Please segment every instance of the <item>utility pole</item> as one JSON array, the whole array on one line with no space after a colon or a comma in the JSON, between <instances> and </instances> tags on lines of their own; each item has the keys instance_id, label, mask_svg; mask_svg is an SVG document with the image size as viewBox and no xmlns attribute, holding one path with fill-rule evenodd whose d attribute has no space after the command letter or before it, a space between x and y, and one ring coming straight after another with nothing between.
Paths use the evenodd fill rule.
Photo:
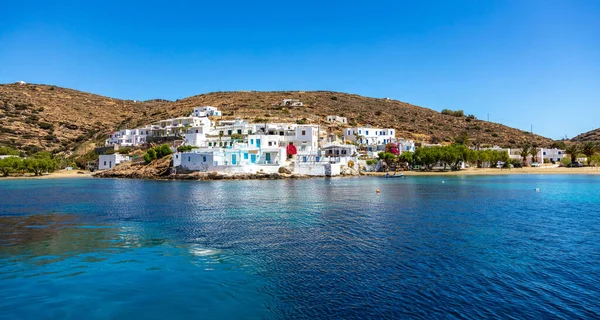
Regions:
<instances>
[{"instance_id":1,"label":"utility pole","mask_svg":"<svg viewBox=\"0 0 600 320\"><path fill-rule=\"evenodd\" d=\"M488 112L487 117L487 122L491 121L489 119L490 114Z\"/></svg>"},{"instance_id":2,"label":"utility pole","mask_svg":"<svg viewBox=\"0 0 600 320\"><path fill-rule=\"evenodd\" d=\"M530 131L532 135L533 133L533 125L531 125L531 131Z\"/></svg>"}]
</instances>

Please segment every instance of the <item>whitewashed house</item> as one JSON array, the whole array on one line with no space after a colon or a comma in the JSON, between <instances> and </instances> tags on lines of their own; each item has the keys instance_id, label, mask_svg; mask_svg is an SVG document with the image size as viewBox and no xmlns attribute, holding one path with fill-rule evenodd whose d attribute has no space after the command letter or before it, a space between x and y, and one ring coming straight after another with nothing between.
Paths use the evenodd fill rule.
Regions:
<instances>
[{"instance_id":1,"label":"whitewashed house","mask_svg":"<svg viewBox=\"0 0 600 320\"><path fill-rule=\"evenodd\" d=\"M116 166L121 163L131 161L131 159L129 156L116 153L115 154L107 155L100 155L98 161L98 169L101 170L105 170L114 168Z\"/></svg>"},{"instance_id":2,"label":"whitewashed house","mask_svg":"<svg viewBox=\"0 0 600 320\"><path fill-rule=\"evenodd\" d=\"M542 163L544 163L547 158L549 162L553 163L557 163L559 162L566 157L570 156L566 154L564 150L554 148L552 149L542 148L538 153L538 160Z\"/></svg>"},{"instance_id":3,"label":"whitewashed house","mask_svg":"<svg viewBox=\"0 0 600 320\"><path fill-rule=\"evenodd\" d=\"M218 108L211 106L201 106L203 107L198 107L194 108L191 116L198 117L218 116L222 116L222 112L218 110Z\"/></svg>"},{"instance_id":4,"label":"whitewashed house","mask_svg":"<svg viewBox=\"0 0 600 320\"><path fill-rule=\"evenodd\" d=\"M407 152L415 152L415 144L413 140L409 140L401 138L398 138L396 142L400 153Z\"/></svg>"},{"instance_id":5,"label":"whitewashed house","mask_svg":"<svg viewBox=\"0 0 600 320\"><path fill-rule=\"evenodd\" d=\"M378 145L396 142L395 134L395 130L390 128L383 129L379 128L367 127L358 127L354 128L347 128L343 130L344 138L345 140L357 142L358 144L373 145Z\"/></svg>"},{"instance_id":6,"label":"whitewashed house","mask_svg":"<svg viewBox=\"0 0 600 320\"><path fill-rule=\"evenodd\" d=\"M282 104L280 105L285 106L303 106L303 104L300 100L296 99L283 99Z\"/></svg>"},{"instance_id":7,"label":"whitewashed house","mask_svg":"<svg viewBox=\"0 0 600 320\"><path fill-rule=\"evenodd\" d=\"M277 172L280 166L287 166L286 162L287 154L285 148L278 147L268 148L258 148L248 145L236 145L232 148L204 148L182 153L176 152L173 157L173 166L192 171L210 172L208 171L239 173L257 172L261 171L268 172Z\"/></svg>"},{"instance_id":8,"label":"whitewashed house","mask_svg":"<svg viewBox=\"0 0 600 320\"><path fill-rule=\"evenodd\" d=\"M333 115L328 115L327 118L327 122L334 123L347 124L347 119L348 118L339 116Z\"/></svg>"},{"instance_id":9,"label":"whitewashed house","mask_svg":"<svg viewBox=\"0 0 600 320\"><path fill-rule=\"evenodd\" d=\"M146 127L145 128L133 129L124 129L110 133L108 138L105 142L105 146L111 146L118 145L124 147L137 146L146 143L146 138L148 135L152 135L152 130Z\"/></svg>"},{"instance_id":10,"label":"whitewashed house","mask_svg":"<svg viewBox=\"0 0 600 320\"><path fill-rule=\"evenodd\" d=\"M151 125L135 129L125 129L111 133L105 142L105 146L111 146L118 145L123 147L143 145L148 142L148 137L172 137L177 136L182 137L186 145L199 146L206 140L206 134L210 128L212 122L206 117L181 117L161 120Z\"/></svg>"}]
</instances>

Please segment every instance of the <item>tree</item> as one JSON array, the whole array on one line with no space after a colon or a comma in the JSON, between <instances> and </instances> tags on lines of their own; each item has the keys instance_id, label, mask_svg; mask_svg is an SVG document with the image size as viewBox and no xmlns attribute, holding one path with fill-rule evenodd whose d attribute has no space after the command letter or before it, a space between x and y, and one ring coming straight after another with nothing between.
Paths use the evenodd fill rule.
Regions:
<instances>
[{"instance_id":1,"label":"tree","mask_svg":"<svg viewBox=\"0 0 600 320\"><path fill-rule=\"evenodd\" d=\"M571 161L571 163L576 162L577 157L580 151L579 145L575 144L569 144L565 149L565 153L569 155L570 155Z\"/></svg>"},{"instance_id":2,"label":"tree","mask_svg":"<svg viewBox=\"0 0 600 320\"><path fill-rule=\"evenodd\" d=\"M580 148L582 153L587 156L587 163L588 167L591 164L592 156L594 156L598 150L598 147L596 143L590 141L583 144L584 145Z\"/></svg>"},{"instance_id":3,"label":"tree","mask_svg":"<svg viewBox=\"0 0 600 320\"><path fill-rule=\"evenodd\" d=\"M20 154L21 153L17 150L13 148L9 147L0 147L0 155L12 155L19 156Z\"/></svg>"},{"instance_id":4,"label":"tree","mask_svg":"<svg viewBox=\"0 0 600 320\"><path fill-rule=\"evenodd\" d=\"M400 153L400 152L397 145L393 143L389 143L385 145L385 151L386 153L390 153L395 155L399 155Z\"/></svg>"},{"instance_id":5,"label":"tree","mask_svg":"<svg viewBox=\"0 0 600 320\"><path fill-rule=\"evenodd\" d=\"M164 144L155 148L156 154L156 158L159 159L171 154L172 154L172 150L171 150L169 145L168 144Z\"/></svg>"},{"instance_id":6,"label":"tree","mask_svg":"<svg viewBox=\"0 0 600 320\"><path fill-rule=\"evenodd\" d=\"M35 176L39 176L43 174L43 172L49 172L54 171L55 167L55 163L52 159L31 157L24 160L24 164L28 171L32 172Z\"/></svg>"},{"instance_id":7,"label":"tree","mask_svg":"<svg viewBox=\"0 0 600 320\"><path fill-rule=\"evenodd\" d=\"M413 159L414 153L412 152L406 151L401 154L400 155L398 158L399 161L409 164L413 163Z\"/></svg>"},{"instance_id":8,"label":"tree","mask_svg":"<svg viewBox=\"0 0 600 320\"><path fill-rule=\"evenodd\" d=\"M20 158L16 157L6 157L8 158L0 159L0 171L5 177L9 175L12 172L16 171L20 168L22 160Z\"/></svg>"},{"instance_id":9,"label":"tree","mask_svg":"<svg viewBox=\"0 0 600 320\"><path fill-rule=\"evenodd\" d=\"M459 136L454 139L454 143L457 144L464 145L468 146L469 142L469 137L467 132L465 131L466 132L462 132Z\"/></svg>"},{"instance_id":10,"label":"tree","mask_svg":"<svg viewBox=\"0 0 600 320\"><path fill-rule=\"evenodd\" d=\"M523 165L525 165L527 162L527 158L530 154L531 146L528 144L524 144L520 149L518 152L518 153L522 158Z\"/></svg>"},{"instance_id":11,"label":"tree","mask_svg":"<svg viewBox=\"0 0 600 320\"><path fill-rule=\"evenodd\" d=\"M539 149L537 147L533 146L532 146L529 151L529 155L530 154L532 158L532 162L538 162L538 160L537 156Z\"/></svg>"},{"instance_id":12,"label":"tree","mask_svg":"<svg viewBox=\"0 0 600 320\"><path fill-rule=\"evenodd\" d=\"M188 145L187 145L185 146L179 146L177 149L178 152L188 152L192 150L192 149L196 147Z\"/></svg>"},{"instance_id":13,"label":"tree","mask_svg":"<svg viewBox=\"0 0 600 320\"><path fill-rule=\"evenodd\" d=\"M148 164L152 161L156 159L157 159L157 154L155 150L151 148L150 150L149 148L144 156L145 163Z\"/></svg>"},{"instance_id":14,"label":"tree","mask_svg":"<svg viewBox=\"0 0 600 320\"><path fill-rule=\"evenodd\" d=\"M454 163L456 156L452 149L448 148L443 148L445 149L440 150L440 160L443 161L444 165L444 170L446 170L447 163L448 164L452 165Z\"/></svg>"},{"instance_id":15,"label":"tree","mask_svg":"<svg viewBox=\"0 0 600 320\"><path fill-rule=\"evenodd\" d=\"M396 157L394 154L387 152L380 152L378 155L379 160L384 161L385 161L388 166L389 166L395 161Z\"/></svg>"},{"instance_id":16,"label":"tree","mask_svg":"<svg viewBox=\"0 0 600 320\"><path fill-rule=\"evenodd\" d=\"M556 141L552 143L551 148L556 149L564 150L566 147L566 145L564 141Z\"/></svg>"}]
</instances>

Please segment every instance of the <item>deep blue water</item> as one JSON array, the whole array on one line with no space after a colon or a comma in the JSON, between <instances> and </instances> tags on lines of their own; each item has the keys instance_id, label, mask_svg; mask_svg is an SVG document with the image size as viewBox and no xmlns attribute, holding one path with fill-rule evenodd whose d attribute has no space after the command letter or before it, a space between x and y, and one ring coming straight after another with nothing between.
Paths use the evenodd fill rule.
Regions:
<instances>
[{"instance_id":1,"label":"deep blue water","mask_svg":"<svg viewBox=\"0 0 600 320\"><path fill-rule=\"evenodd\" d=\"M600 318L600 176L527 176L483 177L408 177L404 179L361 178L270 181L164 182L154 181L85 179L0 181L0 319L117 319L338 318L351 319L380 318L592 318Z\"/></svg>"}]
</instances>

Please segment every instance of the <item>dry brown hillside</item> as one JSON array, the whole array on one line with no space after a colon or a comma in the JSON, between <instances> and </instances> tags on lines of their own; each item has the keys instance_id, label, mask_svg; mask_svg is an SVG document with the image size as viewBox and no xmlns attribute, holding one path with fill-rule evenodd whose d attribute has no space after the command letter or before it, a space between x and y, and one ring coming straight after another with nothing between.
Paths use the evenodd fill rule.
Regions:
<instances>
[{"instance_id":1,"label":"dry brown hillside","mask_svg":"<svg viewBox=\"0 0 600 320\"><path fill-rule=\"evenodd\" d=\"M600 142L600 128L594 130L584 133L583 133L571 139L571 141L578 142L586 142L590 141L595 142Z\"/></svg>"},{"instance_id":2,"label":"dry brown hillside","mask_svg":"<svg viewBox=\"0 0 600 320\"><path fill-rule=\"evenodd\" d=\"M165 100L153 100L142 102L115 99L70 89L46 85L24 84L0 84L0 145L6 145L29 151L39 148L44 150L65 151L71 150L79 144L92 139L100 139L113 130L124 127L133 127L169 117L187 115L196 106L210 105L220 108L224 114L223 119L240 118L261 122L300 121L325 124L325 116L330 115L346 116L352 125L368 125L395 128L400 136L420 141L449 142L463 132L467 132L472 142L482 144L515 145L528 142L542 146L551 144L553 140L499 124L463 117L456 117L395 100L369 98L351 94L321 91L305 92L217 92L194 96L173 102ZM301 107L287 107L278 105L285 98L299 99L305 104ZM342 127L332 124L328 130L340 133Z\"/></svg>"},{"instance_id":3,"label":"dry brown hillside","mask_svg":"<svg viewBox=\"0 0 600 320\"><path fill-rule=\"evenodd\" d=\"M0 144L14 147L31 152L39 149L56 151L71 150L79 144L90 139L99 138L114 129L124 125L133 125L144 122L148 119L157 119L161 117L159 110L167 109L168 101L135 102L131 100L120 100L74 90L52 86L28 84L24 85L14 84L0 85Z\"/></svg>"}]
</instances>

